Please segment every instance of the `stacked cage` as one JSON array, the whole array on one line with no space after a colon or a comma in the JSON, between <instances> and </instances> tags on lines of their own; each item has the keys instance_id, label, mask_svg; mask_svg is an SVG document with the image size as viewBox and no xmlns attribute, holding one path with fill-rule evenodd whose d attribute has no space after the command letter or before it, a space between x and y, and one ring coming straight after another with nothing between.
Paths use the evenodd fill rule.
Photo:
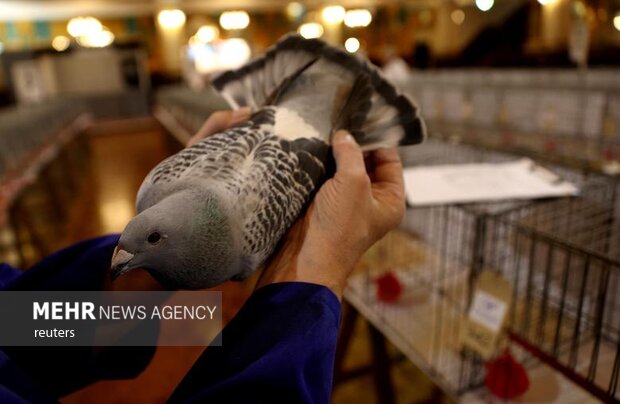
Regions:
<instances>
[{"instance_id":1,"label":"stacked cage","mask_svg":"<svg viewBox=\"0 0 620 404\"><path fill-rule=\"evenodd\" d=\"M0 176L17 167L27 156L50 140L54 135L83 112L78 104L70 101L58 101L24 107L16 107L0 111Z\"/></svg>"},{"instance_id":2,"label":"stacked cage","mask_svg":"<svg viewBox=\"0 0 620 404\"><path fill-rule=\"evenodd\" d=\"M431 129L432 135L438 138L458 138L467 143L510 152L515 151L541 159L577 167L591 166L599 168L615 167L620 158L620 91L616 69L582 72L567 70L508 70L451 70L421 73L417 73L405 87L406 91L419 102Z\"/></svg>"},{"instance_id":3,"label":"stacked cage","mask_svg":"<svg viewBox=\"0 0 620 404\"><path fill-rule=\"evenodd\" d=\"M562 373L570 380L601 400L611 401L620 399L618 385L620 366L620 220L618 216L618 183L608 178L591 176L586 179L566 170L563 175L575 182L581 181L581 191L578 197L544 201L517 209L490 221L486 229L488 235L482 259L486 267L499 272L513 285L513 305L509 319L509 335L511 340Z\"/></svg>"},{"instance_id":4,"label":"stacked cage","mask_svg":"<svg viewBox=\"0 0 620 404\"><path fill-rule=\"evenodd\" d=\"M0 113L0 262L7 262L17 266L27 266L59 247L51 244L61 241L60 225L67 219L69 205L75 200L75 193L83 180L87 165L88 151L86 139L80 135L90 120L89 116L78 102L67 100L59 100L54 102L7 109Z\"/></svg>"},{"instance_id":5,"label":"stacked cage","mask_svg":"<svg viewBox=\"0 0 620 404\"><path fill-rule=\"evenodd\" d=\"M562 302L562 287L552 293L548 287L552 275L566 280L553 272L564 264L553 246L553 261L546 262L549 252L538 246L549 223L559 225L561 206L573 210L591 203L590 210L575 218L581 223L563 223L566 238L570 239L582 227L593 225L588 239L612 250L616 232L603 233L597 226L612 225L615 192L608 179L582 176L572 172L555 168L554 172L583 189L579 197L534 201L513 201L409 207L400 229L390 234L370 251L363 262L361 272L351 280L346 296L349 302L445 391L456 397L484 384L484 362L477 354L462 349L461 335L477 277L484 269L499 272L513 285L514 307L509 317L509 335L519 343L518 353L524 352L525 340L519 339L520 335L537 337L528 341L535 347L539 347L539 330L551 315L549 307ZM561 330L576 324L580 296L584 314L577 332L579 337L568 342L579 345L587 342L583 331L590 330L590 341L606 341L616 332L611 344L617 351L617 330L618 318L617 299L610 296L617 294L618 274L610 268L597 272L598 283L588 284L583 295L565 293ZM515 157L463 145L430 141L424 145L408 150L402 157L406 166L511 161ZM393 272L404 286L404 293L396 303L382 302L378 295L376 280L387 271ZM537 240L533 254L530 246L516 230L531 224L530 238ZM569 284L577 283L578 265L583 263L572 253ZM601 288L599 279L606 280L617 282L606 291L604 299L590 296ZM533 312L534 296L539 296L537 308L544 302L548 309ZM566 340L563 333L558 342L558 352L565 353ZM602 318L595 315L602 305L608 308ZM542 209L549 209L559 216L545 217ZM549 337L545 337L541 350L547 347ZM569 217L575 217L572 211L564 213ZM570 306L573 310L571 317L567 314ZM535 268L524 275L524 269Z\"/></svg>"}]
</instances>

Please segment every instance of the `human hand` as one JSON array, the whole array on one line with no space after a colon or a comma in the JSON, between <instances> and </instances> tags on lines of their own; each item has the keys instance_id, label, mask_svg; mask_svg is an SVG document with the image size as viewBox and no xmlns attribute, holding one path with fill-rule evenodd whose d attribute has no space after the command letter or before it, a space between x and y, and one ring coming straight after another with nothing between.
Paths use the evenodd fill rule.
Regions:
<instances>
[{"instance_id":1,"label":"human hand","mask_svg":"<svg viewBox=\"0 0 620 404\"><path fill-rule=\"evenodd\" d=\"M249 107L243 107L239 109L231 111L217 111L211 114L197 133L191 137L186 146L189 147L214 134L221 132L250 118L251 110Z\"/></svg>"},{"instance_id":2,"label":"human hand","mask_svg":"<svg viewBox=\"0 0 620 404\"><path fill-rule=\"evenodd\" d=\"M306 212L293 226L285 237L281 246L266 264L257 287L272 283L291 281L307 282L327 286L341 299L346 281L360 257L368 248L401 222L405 208L405 200L401 161L395 149L376 150L370 154L368 172L366 168L362 151L350 134L340 130L334 136L332 143L337 169L335 176L324 183Z\"/></svg>"}]
</instances>

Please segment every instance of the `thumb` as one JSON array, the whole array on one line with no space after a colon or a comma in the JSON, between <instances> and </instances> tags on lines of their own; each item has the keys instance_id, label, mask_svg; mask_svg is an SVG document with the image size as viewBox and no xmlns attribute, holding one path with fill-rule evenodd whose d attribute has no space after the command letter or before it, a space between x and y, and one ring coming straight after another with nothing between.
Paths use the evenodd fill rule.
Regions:
<instances>
[{"instance_id":1,"label":"thumb","mask_svg":"<svg viewBox=\"0 0 620 404\"><path fill-rule=\"evenodd\" d=\"M366 176L366 172L363 154L360 147L355 141L352 135L345 131L342 130L335 133L332 140L333 153L337 168L335 177Z\"/></svg>"}]
</instances>

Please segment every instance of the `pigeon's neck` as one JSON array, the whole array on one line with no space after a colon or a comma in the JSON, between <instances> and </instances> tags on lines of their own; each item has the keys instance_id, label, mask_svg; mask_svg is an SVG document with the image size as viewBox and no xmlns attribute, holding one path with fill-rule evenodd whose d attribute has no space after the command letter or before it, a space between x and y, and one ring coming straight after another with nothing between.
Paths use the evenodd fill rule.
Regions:
<instances>
[{"instance_id":1,"label":"pigeon's neck","mask_svg":"<svg viewBox=\"0 0 620 404\"><path fill-rule=\"evenodd\" d=\"M185 199L189 200L196 199L207 199L212 194L221 194L211 187L205 187L204 182L199 182L194 179L189 178L185 178L170 182L153 184L149 189L147 194L142 195L138 202L137 209L138 213L171 198L176 199Z\"/></svg>"}]
</instances>

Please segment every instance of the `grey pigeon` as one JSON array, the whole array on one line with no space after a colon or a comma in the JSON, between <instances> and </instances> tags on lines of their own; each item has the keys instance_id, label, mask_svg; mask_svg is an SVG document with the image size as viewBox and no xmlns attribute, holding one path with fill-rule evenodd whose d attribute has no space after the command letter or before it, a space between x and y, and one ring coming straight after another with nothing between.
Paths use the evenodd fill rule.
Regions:
<instances>
[{"instance_id":1,"label":"grey pigeon","mask_svg":"<svg viewBox=\"0 0 620 404\"><path fill-rule=\"evenodd\" d=\"M124 229L113 257L111 275L113 279L134 268L143 268L166 287L172 289L192 289L212 287L229 280L242 280L254 272L274 250L280 239L304 209L320 186L335 171L329 143L331 135L338 129L347 129L364 150L421 143L425 136L425 128L416 108L407 98L396 91L369 62L319 40L290 35L282 39L262 56L237 70L225 72L213 81L213 85L234 108L249 106L253 113L247 122L207 138L164 160L147 175L137 195L137 214Z\"/></svg>"}]
</instances>

